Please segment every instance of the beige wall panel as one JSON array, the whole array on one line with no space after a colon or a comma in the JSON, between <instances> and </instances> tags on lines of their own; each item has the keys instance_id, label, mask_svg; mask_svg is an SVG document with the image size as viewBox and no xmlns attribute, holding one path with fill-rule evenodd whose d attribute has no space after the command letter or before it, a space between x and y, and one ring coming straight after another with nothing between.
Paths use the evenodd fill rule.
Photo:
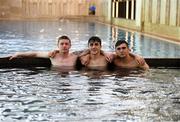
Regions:
<instances>
[{"instance_id":1,"label":"beige wall panel","mask_svg":"<svg viewBox=\"0 0 180 122\"><path fill-rule=\"evenodd\" d=\"M142 0L136 0L136 26L140 26L139 27L141 26L142 14L141 16L142 12L142 7L141 9L142 5Z\"/></svg>"},{"instance_id":2,"label":"beige wall panel","mask_svg":"<svg viewBox=\"0 0 180 122\"><path fill-rule=\"evenodd\" d=\"M68 15L67 11L68 7L67 8L67 3L63 3L63 16L67 16Z\"/></svg>"},{"instance_id":3,"label":"beige wall panel","mask_svg":"<svg viewBox=\"0 0 180 122\"><path fill-rule=\"evenodd\" d=\"M175 26L176 26L176 22L177 12L177 0L170 0L170 23L168 24Z\"/></svg>"},{"instance_id":4,"label":"beige wall panel","mask_svg":"<svg viewBox=\"0 0 180 122\"><path fill-rule=\"evenodd\" d=\"M165 20L166 10L166 0L161 0L161 4L160 15L160 24L165 24Z\"/></svg>"},{"instance_id":5,"label":"beige wall panel","mask_svg":"<svg viewBox=\"0 0 180 122\"><path fill-rule=\"evenodd\" d=\"M38 1L38 6L39 16L42 16L42 4L41 0Z\"/></svg>"},{"instance_id":6,"label":"beige wall panel","mask_svg":"<svg viewBox=\"0 0 180 122\"><path fill-rule=\"evenodd\" d=\"M103 8L100 8L101 4L100 6L100 1L97 1L95 5L96 7L96 11L95 15L98 16L100 15L101 12L102 14L101 9Z\"/></svg>"},{"instance_id":7,"label":"beige wall panel","mask_svg":"<svg viewBox=\"0 0 180 122\"><path fill-rule=\"evenodd\" d=\"M72 9L72 14L71 15L79 15L77 14L77 9L79 9L77 8L78 2L77 1L74 1L72 2L72 6L71 6L73 9ZM74 9L74 10L73 10Z\"/></svg>"},{"instance_id":8,"label":"beige wall panel","mask_svg":"<svg viewBox=\"0 0 180 122\"><path fill-rule=\"evenodd\" d=\"M79 9L78 6L78 2L74 1L75 2L74 5L75 10L74 11L74 15L79 15L78 10Z\"/></svg>"},{"instance_id":9,"label":"beige wall panel","mask_svg":"<svg viewBox=\"0 0 180 122\"><path fill-rule=\"evenodd\" d=\"M152 0L152 23L157 23L157 0Z\"/></svg>"},{"instance_id":10,"label":"beige wall panel","mask_svg":"<svg viewBox=\"0 0 180 122\"><path fill-rule=\"evenodd\" d=\"M85 5L85 15L89 15L89 2L88 5L86 2Z\"/></svg>"},{"instance_id":11,"label":"beige wall panel","mask_svg":"<svg viewBox=\"0 0 180 122\"><path fill-rule=\"evenodd\" d=\"M56 16L56 1L54 0L52 3L52 16Z\"/></svg>"},{"instance_id":12,"label":"beige wall panel","mask_svg":"<svg viewBox=\"0 0 180 122\"><path fill-rule=\"evenodd\" d=\"M22 5L22 0L7 0L5 1L9 1L9 5L13 6L14 7L19 7L19 9Z\"/></svg>"},{"instance_id":13,"label":"beige wall panel","mask_svg":"<svg viewBox=\"0 0 180 122\"><path fill-rule=\"evenodd\" d=\"M167 25L169 25L170 15L170 0L166 0L166 10L165 23Z\"/></svg>"},{"instance_id":14,"label":"beige wall panel","mask_svg":"<svg viewBox=\"0 0 180 122\"><path fill-rule=\"evenodd\" d=\"M55 8L55 14L58 18L59 16L59 1L56 1Z\"/></svg>"},{"instance_id":15,"label":"beige wall panel","mask_svg":"<svg viewBox=\"0 0 180 122\"><path fill-rule=\"evenodd\" d=\"M66 3L67 9L64 10L67 11L66 14L68 17L70 14L70 7L69 0L67 0L67 5Z\"/></svg>"},{"instance_id":16,"label":"beige wall panel","mask_svg":"<svg viewBox=\"0 0 180 122\"><path fill-rule=\"evenodd\" d=\"M161 5L161 1L159 0L157 0L157 22L156 20L157 24L160 24L160 13Z\"/></svg>"},{"instance_id":17,"label":"beige wall panel","mask_svg":"<svg viewBox=\"0 0 180 122\"><path fill-rule=\"evenodd\" d=\"M45 1L45 13L46 11L45 16L47 16L49 15L49 2L47 1Z\"/></svg>"},{"instance_id":18,"label":"beige wall panel","mask_svg":"<svg viewBox=\"0 0 180 122\"><path fill-rule=\"evenodd\" d=\"M100 15L100 16L104 16L105 18L104 19L106 20L103 20L109 23L111 22L111 1L109 0L101 0L101 1L100 5L102 5L98 7L101 8Z\"/></svg>"},{"instance_id":19,"label":"beige wall panel","mask_svg":"<svg viewBox=\"0 0 180 122\"><path fill-rule=\"evenodd\" d=\"M30 17L32 17L32 0L30 0L28 3L28 12Z\"/></svg>"},{"instance_id":20,"label":"beige wall panel","mask_svg":"<svg viewBox=\"0 0 180 122\"><path fill-rule=\"evenodd\" d=\"M60 16L64 16L63 13L63 3L59 3L59 12L58 12Z\"/></svg>"},{"instance_id":21,"label":"beige wall panel","mask_svg":"<svg viewBox=\"0 0 180 122\"><path fill-rule=\"evenodd\" d=\"M130 20L117 18L112 18L112 22L116 25L122 27L129 28L130 29L139 30L139 27L136 26L136 22L134 20Z\"/></svg>"},{"instance_id":22,"label":"beige wall panel","mask_svg":"<svg viewBox=\"0 0 180 122\"><path fill-rule=\"evenodd\" d=\"M26 9L25 6L25 0L22 0L22 14L24 17Z\"/></svg>"},{"instance_id":23,"label":"beige wall panel","mask_svg":"<svg viewBox=\"0 0 180 122\"><path fill-rule=\"evenodd\" d=\"M112 17L116 17L114 16L115 14L114 15L115 12L115 3L113 1L112 6L113 6L112 11Z\"/></svg>"},{"instance_id":24,"label":"beige wall panel","mask_svg":"<svg viewBox=\"0 0 180 122\"><path fill-rule=\"evenodd\" d=\"M41 10L43 11L41 11L43 16L46 15L46 1L41 1Z\"/></svg>"},{"instance_id":25,"label":"beige wall panel","mask_svg":"<svg viewBox=\"0 0 180 122\"><path fill-rule=\"evenodd\" d=\"M145 26L144 30L145 30L146 33L148 33L156 35L161 37L170 38L177 40L180 40L180 35L179 37L180 30L179 32L180 28L178 27L170 26L166 25L154 24L150 23L146 23Z\"/></svg>"},{"instance_id":26,"label":"beige wall panel","mask_svg":"<svg viewBox=\"0 0 180 122\"><path fill-rule=\"evenodd\" d=\"M145 0L147 1L144 1L144 18L145 20L143 21L148 22L149 22L149 0Z\"/></svg>"},{"instance_id":27,"label":"beige wall panel","mask_svg":"<svg viewBox=\"0 0 180 122\"><path fill-rule=\"evenodd\" d=\"M33 7L32 12L33 10L32 14L33 12L33 17L35 17L39 14L38 13L37 3L33 3Z\"/></svg>"},{"instance_id":28,"label":"beige wall panel","mask_svg":"<svg viewBox=\"0 0 180 122\"><path fill-rule=\"evenodd\" d=\"M41 13L40 8L40 2L39 1L35 4L37 4L37 13L36 11L37 15L37 16L41 16L41 15L40 11Z\"/></svg>"},{"instance_id":29,"label":"beige wall panel","mask_svg":"<svg viewBox=\"0 0 180 122\"><path fill-rule=\"evenodd\" d=\"M83 10L83 6L82 2L78 4L78 13L81 15L83 15L83 11L81 10Z\"/></svg>"},{"instance_id":30,"label":"beige wall panel","mask_svg":"<svg viewBox=\"0 0 180 122\"><path fill-rule=\"evenodd\" d=\"M5 6L6 6L10 3L9 2L8 0L0 0L0 4L1 6L0 7Z\"/></svg>"},{"instance_id":31,"label":"beige wall panel","mask_svg":"<svg viewBox=\"0 0 180 122\"><path fill-rule=\"evenodd\" d=\"M52 4L48 2L47 3L47 15L45 16L51 16L51 13L52 9L51 11L52 5L51 7Z\"/></svg>"},{"instance_id":32,"label":"beige wall panel","mask_svg":"<svg viewBox=\"0 0 180 122\"><path fill-rule=\"evenodd\" d=\"M180 0L176 1L178 2L177 5L178 5L177 8L178 6L177 11L177 26L180 26ZM179 33L180 33L180 32L179 31Z\"/></svg>"}]
</instances>

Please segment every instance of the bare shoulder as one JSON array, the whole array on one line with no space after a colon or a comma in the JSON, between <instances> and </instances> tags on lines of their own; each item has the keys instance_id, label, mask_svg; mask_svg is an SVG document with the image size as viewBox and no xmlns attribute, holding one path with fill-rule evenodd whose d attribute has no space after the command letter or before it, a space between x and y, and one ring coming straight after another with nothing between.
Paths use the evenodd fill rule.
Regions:
<instances>
[{"instance_id":1,"label":"bare shoulder","mask_svg":"<svg viewBox=\"0 0 180 122\"><path fill-rule=\"evenodd\" d=\"M139 55L135 56L135 59L139 66L141 68L145 70L148 70L149 69L149 65L148 65L143 57Z\"/></svg>"}]
</instances>

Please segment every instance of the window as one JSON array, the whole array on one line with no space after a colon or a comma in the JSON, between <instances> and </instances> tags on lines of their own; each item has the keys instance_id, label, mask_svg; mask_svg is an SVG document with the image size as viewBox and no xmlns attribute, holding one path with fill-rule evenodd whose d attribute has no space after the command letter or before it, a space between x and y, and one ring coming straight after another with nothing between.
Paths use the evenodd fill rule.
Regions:
<instances>
[{"instance_id":1,"label":"window","mask_svg":"<svg viewBox=\"0 0 180 122\"><path fill-rule=\"evenodd\" d=\"M112 17L118 18L122 18L135 20L135 16L136 12L135 9L136 11L136 0L112 0Z\"/></svg>"},{"instance_id":2,"label":"window","mask_svg":"<svg viewBox=\"0 0 180 122\"><path fill-rule=\"evenodd\" d=\"M119 9L118 14L118 18L126 18L126 2L121 2L117 3L119 4L118 8L119 6L118 11Z\"/></svg>"}]
</instances>

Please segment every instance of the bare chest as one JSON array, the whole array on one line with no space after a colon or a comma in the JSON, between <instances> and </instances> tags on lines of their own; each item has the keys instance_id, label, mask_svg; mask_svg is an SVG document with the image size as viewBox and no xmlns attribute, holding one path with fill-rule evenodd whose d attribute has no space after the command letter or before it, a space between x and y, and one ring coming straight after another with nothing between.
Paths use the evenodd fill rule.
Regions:
<instances>
[{"instance_id":1,"label":"bare chest","mask_svg":"<svg viewBox=\"0 0 180 122\"><path fill-rule=\"evenodd\" d=\"M64 66L67 67L65 66L70 67L75 66L75 65L77 58L78 57L72 56L68 56L67 58L57 57L51 59L51 62L53 66L60 66L60 67Z\"/></svg>"},{"instance_id":2,"label":"bare chest","mask_svg":"<svg viewBox=\"0 0 180 122\"><path fill-rule=\"evenodd\" d=\"M125 68L135 68L139 67L139 66L136 61L132 60L134 61L124 62L120 60L114 60L114 64L118 67Z\"/></svg>"},{"instance_id":3,"label":"bare chest","mask_svg":"<svg viewBox=\"0 0 180 122\"><path fill-rule=\"evenodd\" d=\"M107 62L105 58L103 57L104 58L91 59L88 65L90 67L94 66L92 67L96 66L99 67L103 67L107 66Z\"/></svg>"}]
</instances>

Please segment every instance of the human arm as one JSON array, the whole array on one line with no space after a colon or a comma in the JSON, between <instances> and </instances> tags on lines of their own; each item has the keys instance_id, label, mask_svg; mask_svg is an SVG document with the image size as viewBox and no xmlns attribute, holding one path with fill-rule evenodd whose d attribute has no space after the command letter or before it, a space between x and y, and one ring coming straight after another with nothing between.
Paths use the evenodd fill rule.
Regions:
<instances>
[{"instance_id":1,"label":"human arm","mask_svg":"<svg viewBox=\"0 0 180 122\"><path fill-rule=\"evenodd\" d=\"M85 65L89 64L90 58L90 50L89 49L82 51L79 55L80 59L82 64ZM114 58L114 53L110 52L107 52L109 53L102 51L104 50L100 50L100 54L104 56L105 56L105 57L108 62L112 62L112 61Z\"/></svg>"},{"instance_id":2,"label":"human arm","mask_svg":"<svg viewBox=\"0 0 180 122\"><path fill-rule=\"evenodd\" d=\"M50 51L48 54L48 55L50 58L54 58L57 53L59 53L59 50L52 50L54 51Z\"/></svg>"},{"instance_id":3,"label":"human arm","mask_svg":"<svg viewBox=\"0 0 180 122\"><path fill-rule=\"evenodd\" d=\"M145 60L142 56L133 54L135 57L136 62L138 63L139 67L140 68L144 70L148 70L149 69L149 65L147 64Z\"/></svg>"},{"instance_id":4,"label":"human arm","mask_svg":"<svg viewBox=\"0 0 180 122\"><path fill-rule=\"evenodd\" d=\"M84 49L86 50L75 51L72 53L80 57L90 54L90 50L88 49Z\"/></svg>"},{"instance_id":5,"label":"human arm","mask_svg":"<svg viewBox=\"0 0 180 122\"><path fill-rule=\"evenodd\" d=\"M88 54L89 54L89 50L88 49L84 50L76 51L72 52L72 54L76 55L80 57L84 56ZM48 54L48 56L52 58L58 53L59 53L59 50L52 50L54 51L50 51Z\"/></svg>"},{"instance_id":6,"label":"human arm","mask_svg":"<svg viewBox=\"0 0 180 122\"><path fill-rule=\"evenodd\" d=\"M139 63L139 68L143 69L144 70L148 70L149 68L149 66L146 62L143 57L140 57L141 59L144 63L142 64L143 63Z\"/></svg>"},{"instance_id":7,"label":"human arm","mask_svg":"<svg viewBox=\"0 0 180 122\"><path fill-rule=\"evenodd\" d=\"M87 55L83 55L79 57L82 65L87 66L89 64L90 60L90 54L85 54Z\"/></svg>"},{"instance_id":8,"label":"human arm","mask_svg":"<svg viewBox=\"0 0 180 122\"><path fill-rule=\"evenodd\" d=\"M144 65L142 65L139 67L145 70L149 70L149 66L145 61Z\"/></svg>"},{"instance_id":9,"label":"human arm","mask_svg":"<svg viewBox=\"0 0 180 122\"><path fill-rule=\"evenodd\" d=\"M48 56L48 52L41 52L35 51L31 51L29 52L18 52L14 54L11 56L10 56L9 60L11 60L15 58L19 58L22 57L20 58L29 57L35 57L46 58L50 57Z\"/></svg>"},{"instance_id":10,"label":"human arm","mask_svg":"<svg viewBox=\"0 0 180 122\"><path fill-rule=\"evenodd\" d=\"M81 61L81 64L85 66L89 64L90 58L89 59L90 50L88 49L84 49L86 50L76 51L75 51L72 53L78 56L80 61Z\"/></svg>"},{"instance_id":11,"label":"human arm","mask_svg":"<svg viewBox=\"0 0 180 122\"><path fill-rule=\"evenodd\" d=\"M112 62L116 54L113 52L106 52L106 54L103 50L101 53L103 54L108 62Z\"/></svg>"}]
</instances>

